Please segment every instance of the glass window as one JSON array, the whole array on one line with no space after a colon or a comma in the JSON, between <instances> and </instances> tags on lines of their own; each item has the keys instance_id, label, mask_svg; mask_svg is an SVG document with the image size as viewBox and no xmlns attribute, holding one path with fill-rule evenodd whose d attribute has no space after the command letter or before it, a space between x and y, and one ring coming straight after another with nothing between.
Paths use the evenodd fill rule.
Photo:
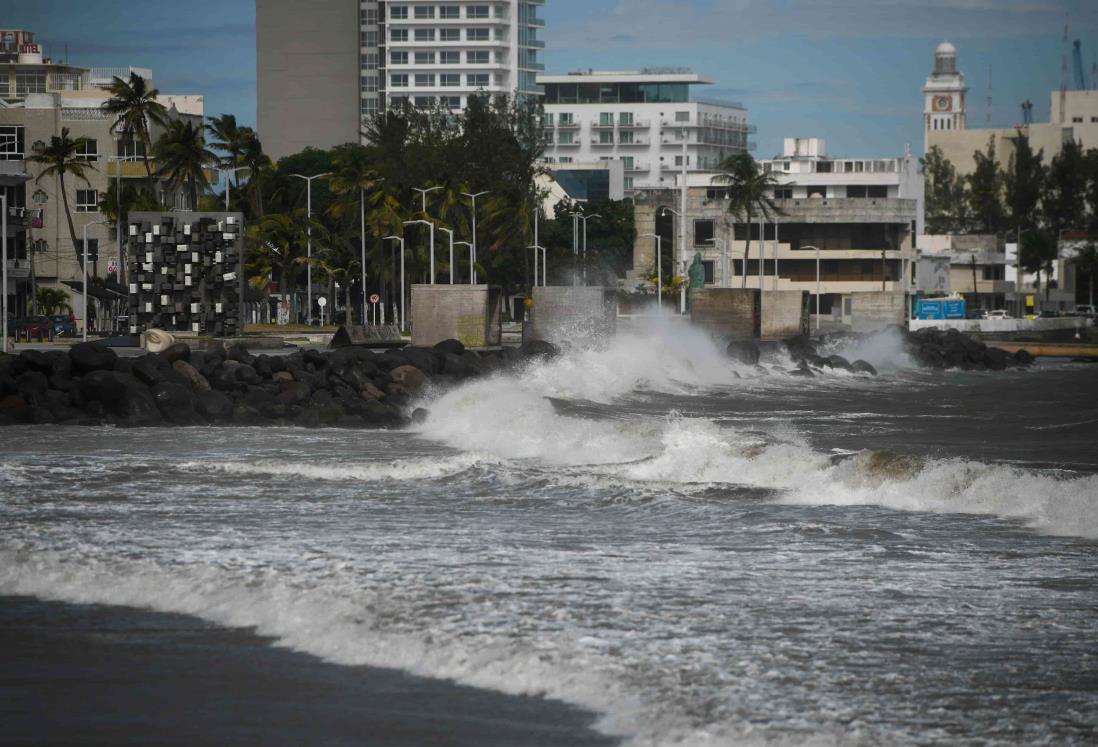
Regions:
<instances>
[{"instance_id":1,"label":"glass window","mask_svg":"<svg viewBox=\"0 0 1098 747\"><path fill-rule=\"evenodd\" d=\"M361 46L370 47L374 47L378 45L378 32L374 29L369 31L362 31L360 35L361 39Z\"/></svg>"},{"instance_id":2,"label":"glass window","mask_svg":"<svg viewBox=\"0 0 1098 747\"><path fill-rule=\"evenodd\" d=\"M16 84L16 95L19 96L30 94L46 92L46 73L25 73L19 72L15 74Z\"/></svg>"},{"instance_id":3,"label":"glass window","mask_svg":"<svg viewBox=\"0 0 1098 747\"><path fill-rule=\"evenodd\" d=\"M460 74L453 73L455 74L441 74L439 77L439 85L442 87L460 87Z\"/></svg>"},{"instance_id":4,"label":"glass window","mask_svg":"<svg viewBox=\"0 0 1098 747\"><path fill-rule=\"evenodd\" d=\"M460 64L460 52L456 51L441 51L439 54L439 63L445 65L456 65Z\"/></svg>"},{"instance_id":5,"label":"glass window","mask_svg":"<svg viewBox=\"0 0 1098 747\"><path fill-rule=\"evenodd\" d=\"M714 220L694 220L694 246L709 246L713 244L714 232Z\"/></svg>"},{"instance_id":6,"label":"glass window","mask_svg":"<svg viewBox=\"0 0 1098 747\"><path fill-rule=\"evenodd\" d=\"M435 16L435 10L434 6L429 6L417 5L414 9L414 17L417 19L433 19Z\"/></svg>"},{"instance_id":7,"label":"glass window","mask_svg":"<svg viewBox=\"0 0 1098 747\"><path fill-rule=\"evenodd\" d=\"M435 40L435 29L421 29L415 29L414 38L416 42L431 42Z\"/></svg>"},{"instance_id":8,"label":"glass window","mask_svg":"<svg viewBox=\"0 0 1098 747\"><path fill-rule=\"evenodd\" d=\"M98 212L98 195L96 190L92 189L88 190L82 189L76 190L76 205L75 210L78 212Z\"/></svg>"},{"instance_id":9,"label":"glass window","mask_svg":"<svg viewBox=\"0 0 1098 747\"><path fill-rule=\"evenodd\" d=\"M401 109L408 101L408 96L399 95L401 96L393 95L389 97L389 107L395 109Z\"/></svg>"},{"instance_id":10,"label":"glass window","mask_svg":"<svg viewBox=\"0 0 1098 747\"><path fill-rule=\"evenodd\" d=\"M466 39L469 41L489 41L489 29L485 28L470 28L466 30Z\"/></svg>"},{"instance_id":11,"label":"glass window","mask_svg":"<svg viewBox=\"0 0 1098 747\"><path fill-rule=\"evenodd\" d=\"M415 63L418 65L433 65L435 61L435 52L415 52Z\"/></svg>"},{"instance_id":12,"label":"glass window","mask_svg":"<svg viewBox=\"0 0 1098 747\"><path fill-rule=\"evenodd\" d=\"M489 6L485 5L474 5L472 6L468 6L465 17L470 18L485 19L489 17Z\"/></svg>"},{"instance_id":13,"label":"glass window","mask_svg":"<svg viewBox=\"0 0 1098 747\"><path fill-rule=\"evenodd\" d=\"M379 113L379 101L375 98L371 98L369 99L363 99L361 103L360 111L363 116L372 117Z\"/></svg>"},{"instance_id":14,"label":"glass window","mask_svg":"<svg viewBox=\"0 0 1098 747\"><path fill-rule=\"evenodd\" d=\"M469 74L467 77L467 84L469 87L480 88L485 87L489 85L489 74Z\"/></svg>"},{"instance_id":15,"label":"glass window","mask_svg":"<svg viewBox=\"0 0 1098 747\"><path fill-rule=\"evenodd\" d=\"M95 160L98 158L97 143L96 139L87 139L81 143L81 147L76 151L75 158L78 160Z\"/></svg>"},{"instance_id":16,"label":"glass window","mask_svg":"<svg viewBox=\"0 0 1098 747\"><path fill-rule=\"evenodd\" d=\"M543 143L547 145L553 145L553 134L552 130L545 130L543 133Z\"/></svg>"},{"instance_id":17,"label":"glass window","mask_svg":"<svg viewBox=\"0 0 1098 747\"><path fill-rule=\"evenodd\" d=\"M619 142L622 144L634 144L634 132L627 130L619 133Z\"/></svg>"},{"instance_id":18,"label":"glass window","mask_svg":"<svg viewBox=\"0 0 1098 747\"><path fill-rule=\"evenodd\" d=\"M461 96L444 96L439 98L440 104L451 109L461 109Z\"/></svg>"},{"instance_id":19,"label":"glass window","mask_svg":"<svg viewBox=\"0 0 1098 747\"><path fill-rule=\"evenodd\" d=\"M390 53L390 64L395 65L403 65L408 63L408 52L402 51L395 51Z\"/></svg>"},{"instance_id":20,"label":"glass window","mask_svg":"<svg viewBox=\"0 0 1098 747\"><path fill-rule=\"evenodd\" d=\"M553 112L545 112L542 116L542 122L543 126L551 127L553 124Z\"/></svg>"},{"instance_id":21,"label":"glass window","mask_svg":"<svg viewBox=\"0 0 1098 747\"><path fill-rule=\"evenodd\" d=\"M560 163L571 163L573 162L573 158L569 156L562 156L558 159Z\"/></svg>"},{"instance_id":22,"label":"glass window","mask_svg":"<svg viewBox=\"0 0 1098 747\"><path fill-rule=\"evenodd\" d=\"M446 42L451 42L460 41L460 29L456 28L444 28L439 30L439 41Z\"/></svg>"},{"instance_id":23,"label":"glass window","mask_svg":"<svg viewBox=\"0 0 1098 747\"><path fill-rule=\"evenodd\" d=\"M628 126L632 126L634 121L633 118L633 113L629 112L619 112L619 124Z\"/></svg>"},{"instance_id":24,"label":"glass window","mask_svg":"<svg viewBox=\"0 0 1098 747\"><path fill-rule=\"evenodd\" d=\"M399 87L408 87L408 74L392 74L390 77L390 87L394 88Z\"/></svg>"},{"instance_id":25,"label":"glass window","mask_svg":"<svg viewBox=\"0 0 1098 747\"><path fill-rule=\"evenodd\" d=\"M613 113L602 112L604 113L600 113L599 124L604 127L613 125L614 121Z\"/></svg>"},{"instance_id":26,"label":"glass window","mask_svg":"<svg viewBox=\"0 0 1098 747\"><path fill-rule=\"evenodd\" d=\"M459 6L451 5L444 5L439 7L439 17L443 19L455 19L460 17L460 10Z\"/></svg>"},{"instance_id":27,"label":"glass window","mask_svg":"<svg viewBox=\"0 0 1098 747\"><path fill-rule=\"evenodd\" d=\"M435 83L435 74L422 74L415 74L415 85L418 87L434 87Z\"/></svg>"},{"instance_id":28,"label":"glass window","mask_svg":"<svg viewBox=\"0 0 1098 747\"><path fill-rule=\"evenodd\" d=\"M379 63L379 55L376 53L369 53L361 55L361 68L367 70L374 70L378 69Z\"/></svg>"},{"instance_id":29,"label":"glass window","mask_svg":"<svg viewBox=\"0 0 1098 747\"><path fill-rule=\"evenodd\" d=\"M623 163L623 168L627 170L632 170L634 167L634 157L628 156L621 159Z\"/></svg>"},{"instance_id":30,"label":"glass window","mask_svg":"<svg viewBox=\"0 0 1098 747\"><path fill-rule=\"evenodd\" d=\"M374 25L378 23L378 9L375 7L363 8L362 23L370 25Z\"/></svg>"},{"instance_id":31,"label":"glass window","mask_svg":"<svg viewBox=\"0 0 1098 747\"><path fill-rule=\"evenodd\" d=\"M389 10L389 19L408 19L408 10L407 6L398 6L390 5Z\"/></svg>"},{"instance_id":32,"label":"glass window","mask_svg":"<svg viewBox=\"0 0 1098 747\"><path fill-rule=\"evenodd\" d=\"M623 177L623 186L625 190L632 190L634 187L634 177Z\"/></svg>"},{"instance_id":33,"label":"glass window","mask_svg":"<svg viewBox=\"0 0 1098 747\"><path fill-rule=\"evenodd\" d=\"M574 133L570 131L564 131L559 133L559 143L563 145L572 144L574 143Z\"/></svg>"},{"instance_id":34,"label":"glass window","mask_svg":"<svg viewBox=\"0 0 1098 747\"><path fill-rule=\"evenodd\" d=\"M466 52L466 60L468 64L489 64L489 53L485 50L481 51L470 51Z\"/></svg>"},{"instance_id":35,"label":"glass window","mask_svg":"<svg viewBox=\"0 0 1098 747\"><path fill-rule=\"evenodd\" d=\"M711 260L702 262L704 274L704 283L708 284L712 284L715 282L714 269L715 262Z\"/></svg>"},{"instance_id":36,"label":"glass window","mask_svg":"<svg viewBox=\"0 0 1098 747\"><path fill-rule=\"evenodd\" d=\"M390 33L390 39L394 42L408 42L408 29L392 29Z\"/></svg>"},{"instance_id":37,"label":"glass window","mask_svg":"<svg viewBox=\"0 0 1098 747\"><path fill-rule=\"evenodd\" d=\"M0 125L0 160L23 160L25 152L25 130L23 126L9 125Z\"/></svg>"},{"instance_id":38,"label":"glass window","mask_svg":"<svg viewBox=\"0 0 1098 747\"><path fill-rule=\"evenodd\" d=\"M689 122L690 118L690 114L689 111L675 111L675 122Z\"/></svg>"},{"instance_id":39,"label":"glass window","mask_svg":"<svg viewBox=\"0 0 1098 747\"><path fill-rule=\"evenodd\" d=\"M417 96L415 99L415 106L421 108L426 108L433 107L435 103L434 97L428 96Z\"/></svg>"},{"instance_id":40,"label":"glass window","mask_svg":"<svg viewBox=\"0 0 1098 747\"><path fill-rule=\"evenodd\" d=\"M559 123L562 125L570 125L574 124L574 114L570 112L563 112L559 114Z\"/></svg>"},{"instance_id":41,"label":"glass window","mask_svg":"<svg viewBox=\"0 0 1098 747\"><path fill-rule=\"evenodd\" d=\"M611 144L614 142L613 137L613 131L599 131L599 138L598 142L601 144Z\"/></svg>"},{"instance_id":42,"label":"glass window","mask_svg":"<svg viewBox=\"0 0 1098 747\"><path fill-rule=\"evenodd\" d=\"M774 199L793 199L793 189L788 187L785 188L776 188L774 191Z\"/></svg>"},{"instance_id":43,"label":"glass window","mask_svg":"<svg viewBox=\"0 0 1098 747\"><path fill-rule=\"evenodd\" d=\"M379 78L375 74L361 77L360 85L363 92L377 92L379 89Z\"/></svg>"}]
</instances>

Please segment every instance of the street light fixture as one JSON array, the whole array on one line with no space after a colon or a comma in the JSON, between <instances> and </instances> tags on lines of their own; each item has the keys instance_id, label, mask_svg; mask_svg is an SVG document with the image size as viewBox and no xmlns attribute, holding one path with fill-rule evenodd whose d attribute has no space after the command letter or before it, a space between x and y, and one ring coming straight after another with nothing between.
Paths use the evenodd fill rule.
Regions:
<instances>
[{"instance_id":1,"label":"street light fixture","mask_svg":"<svg viewBox=\"0 0 1098 747\"><path fill-rule=\"evenodd\" d=\"M311 260L312 253L311 248L311 186L314 179L325 177L330 175L329 171L311 176L307 176L295 173L289 175L305 180L307 184L307 230L308 234L307 241L307 309L306 320L307 324L311 324L312 318L312 303Z\"/></svg>"},{"instance_id":2,"label":"street light fixture","mask_svg":"<svg viewBox=\"0 0 1098 747\"><path fill-rule=\"evenodd\" d=\"M652 237L656 239L657 247L657 304L658 308L662 308L662 236L654 233L641 234L644 237Z\"/></svg>"},{"instance_id":3,"label":"street light fixture","mask_svg":"<svg viewBox=\"0 0 1098 747\"><path fill-rule=\"evenodd\" d=\"M413 190L419 192L421 195L421 211L426 215L426 198L427 194L438 189L442 189L442 185L437 185L429 188L420 188L412 187Z\"/></svg>"},{"instance_id":4,"label":"street light fixture","mask_svg":"<svg viewBox=\"0 0 1098 747\"><path fill-rule=\"evenodd\" d=\"M477 218L476 205L476 198L483 195L491 193L489 189L475 193L461 192L462 196L469 197L472 203L472 235L471 250L472 254L471 271L471 284L476 284L476 277L475 264L477 256L476 243L477 237L476 222Z\"/></svg>"},{"instance_id":5,"label":"street light fixture","mask_svg":"<svg viewBox=\"0 0 1098 747\"><path fill-rule=\"evenodd\" d=\"M82 307L83 329L82 341L87 342L88 321L87 314L88 280L87 272L88 254L88 245L87 230L90 225L105 225L110 222L105 220L87 222L83 227L83 259L82 263L83 281ZM5 217L6 215L6 205L5 207Z\"/></svg>"},{"instance_id":6,"label":"street light fixture","mask_svg":"<svg viewBox=\"0 0 1098 747\"><path fill-rule=\"evenodd\" d=\"M680 276L685 276L686 272L685 263L685 222L683 213L675 210L669 207L664 206L661 210L665 213L669 213L679 218L680 228L679 234L680 240L673 253L673 265L679 272ZM686 284L684 283L680 291L680 313L685 314L686 310ZM672 220L672 231L674 232L674 223ZM683 206L685 211L685 199ZM684 160L684 171L685 169L685 158Z\"/></svg>"},{"instance_id":7,"label":"street light fixture","mask_svg":"<svg viewBox=\"0 0 1098 747\"><path fill-rule=\"evenodd\" d=\"M448 234L449 242L450 284L454 285L454 231L451 229L443 227L439 227L439 230L444 231Z\"/></svg>"},{"instance_id":8,"label":"street light fixture","mask_svg":"<svg viewBox=\"0 0 1098 747\"><path fill-rule=\"evenodd\" d=\"M418 220L404 221L402 225L423 224L429 226L430 230L430 284L435 285L435 255L434 251L435 245L435 226L433 222L422 219L416 219Z\"/></svg>"},{"instance_id":9,"label":"street light fixture","mask_svg":"<svg viewBox=\"0 0 1098 747\"><path fill-rule=\"evenodd\" d=\"M231 177L241 170L249 170L252 168L248 166L241 166L237 167L220 167L220 172L229 174L230 178L226 178L225 201L225 209L227 213L230 208L230 199Z\"/></svg>"},{"instance_id":10,"label":"street light fixture","mask_svg":"<svg viewBox=\"0 0 1098 747\"><path fill-rule=\"evenodd\" d=\"M403 236L392 235L383 237L383 240L395 240L399 242L400 246L400 311L400 328L404 332L406 315L405 304L405 242Z\"/></svg>"},{"instance_id":11,"label":"street light fixture","mask_svg":"<svg viewBox=\"0 0 1098 747\"><path fill-rule=\"evenodd\" d=\"M473 254L474 248L472 243L467 241L455 241L453 245L463 245L468 247L469 253L470 275L470 284L474 284L472 278L475 259Z\"/></svg>"},{"instance_id":12,"label":"street light fixture","mask_svg":"<svg viewBox=\"0 0 1098 747\"><path fill-rule=\"evenodd\" d=\"M803 245L801 249L811 249L815 250L816 256L816 330L819 331L820 325L820 250L818 246L810 245Z\"/></svg>"},{"instance_id":13,"label":"street light fixture","mask_svg":"<svg viewBox=\"0 0 1098 747\"><path fill-rule=\"evenodd\" d=\"M577 218L583 221L583 241L582 246L583 260L583 279L584 285L586 285L587 279L587 262L586 258L587 246L587 220L594 218L601 218L602 216L596 213L597 214L585 215L581 214L577 215Z\"/></svg>"}]
</instances>

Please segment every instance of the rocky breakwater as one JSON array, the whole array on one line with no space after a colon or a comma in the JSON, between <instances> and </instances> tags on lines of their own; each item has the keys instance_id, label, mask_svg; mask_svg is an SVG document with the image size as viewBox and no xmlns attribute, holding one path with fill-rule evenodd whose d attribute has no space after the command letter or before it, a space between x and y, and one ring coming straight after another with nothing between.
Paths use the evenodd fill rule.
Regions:
<instances>
[{"instance_id":1,"label":"rocky breakwater","mask_svg":"<svg viewBox=\"0 0 1098 747\"><path fill-rule=\"evenodd\" d=\"M1032 365L1034 359L1026 350L1020 350L1012 354L998 348L986 346L983 342L955 329L942 330L935 328L924 328L912 333L904 328L897 328L903 337L905 348L910 356L922 366L939 369L954 368L965 370L1001 370Z\"/></svg>"},{"instance_id":2,"label":"rocky breakwater","mask_svg":"<svg viewBox=\"0 0 1098 747\"><path fill-rule=\"evenodd\" d=\"M142 426L175 425L282 425L358 427L399 427L416 415L410 411L414 398L428 387L443 386L516 366L532 358L557 355L557 348L545 342L529 342L521 348L480 353L468 350L457 340L445 340L432 348L412 347L379 353L353 346L332 351L303 350L282 356L253 355L240 346L199 351L179 342L160 352L125 359L100 343L79 343L67 351L24 350L18 355L0 355L0 425L47 424Z\"/></svg>"}]
</instances>

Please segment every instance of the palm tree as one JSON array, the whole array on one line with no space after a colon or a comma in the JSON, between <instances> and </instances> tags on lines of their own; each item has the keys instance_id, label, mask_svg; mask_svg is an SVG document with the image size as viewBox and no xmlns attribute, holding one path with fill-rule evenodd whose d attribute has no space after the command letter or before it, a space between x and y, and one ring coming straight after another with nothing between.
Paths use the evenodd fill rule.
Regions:
<instances>
[{"instance_id":1,"label":"palm tree","mask_svg":"<svg viewBox=\"0 0 1098 747\"><path fill-rule=\"evenodd\" d=\"M35 294L35 303L40 314L47 315L52 315L57 313L62 309L71 311L72 307L69 294L60 288L52 287L40 287Z\"/></svg>"},{"instance_id":2,"label":"palm tree","mask_svg":"<svg viewBox=\"0 0 1098 747\"><path fill-rule=\"evenodd\" d=\"M138 74L131 72L128 82L115 75L106 89L110 96L101 106L103 111L115 117L115 122L112 126L112 132L122 130L131 138L135 138L145 146L145 151L142 157L149 180L152 180L152 170L149 160L149 153L152 147L150 131L150 123L162 125L167 121L167 108L157 100L159 93L157 89L148 87L146 80Z\"/></svg>"},{"instance_id":3,"label":"palm tree","mask_svg":"<svg viewBox=\"0 0 1098 747\"><path fill-rule=\"evenodd\" d=\"M242 165L248 138L255 135L251 128L238 126L235 115L229 114L223 114L212 119L204 126L211 140L210 147L225 154L218 162L220 166L228 170L227 180L232 183L235 179L234 189L239 189L239 181L234 170Z\"/></svg>"},{"instance_id":4,"label":"palm tree","mask_svg":"<svg viewBox=\"0 0 1098 747\"><path fill-rule=\"evenodd\" d=\"M741 287L746 288L747 266L750 253L750 232L753 216L758 215L769 221L776 215L783 214L774 202L771 195L778 182L772 173L763 171L751 155L746 153L729 156L717 166L722 173L713 177L713 181L729 185L729 203L728 212L736 219L742 219L746 224L746 245L743 269L741 276Z\"/></svg>"},{"instance_id":5,"label":"palm tree","mask_svg":"<svg viewBox=\"0 0 1098 747\"><path fill-rule=\"evenodd\" d=\"M64 176L70 175L88 184L86 171L96 169L91 163L81 158L80 154L84 152L89 138L81 137L70 139L68 127L63 127L60 136L51 136L49 145L34 148L34 154L27 160L43 165L43 169L36 179L36 183L41 181L46 176L57 176L64 209L75 254L79 265L83 267L83 255L77 237L67 197L67 190Z\"/></svg>"},{"instance_id":6,"label":"palm tree","mask_svg":"<svg viewBox=\"0 0 1098 747\"><path fill-rule=\"evenodd\" d=\"M262 217L265 211L262 190L264 182L268 179L273 165L271 159L263 151L261 142L255 132L248 128L241 128L241 140L242 144L241 165L249 170L248 188L255 207L257 217Z\"/></svg>"},{"instance_id":7,"label":"palm tree","mask_svg":"<svg viewBox=\"0 0 1098 747\"><path fill-rule=\"evenodd\" d=\"M155 154L159 164L157 175L165 178L174 186L186 185L190 199L191 210L196 210L198 205L198 187L206 188L210 183L205 169L217 161L217 156L206 147L202 127L194 124L189 120L173 120L166 131L156 143Z\"/></svg>"},{"instance_id":8,"label":"palm tree","mask_svg":"<svg viewBox=\"0 0 1098 747\"><path fill-rule=\"evenodd\" d=\"M333 217L349 221L358 212L360 240L360 253L365 252L366 234L366 220L367 192L371 193L371 199L378 199L373 193L377 190L381 180L373 166L367 149L361 146L348 144L333 149L333 171L329 183L330 189L337 198L331 209ZM382 208L390 203L383 201Z\"/></svg>"},{"instance_id":9,"label":"palm tree","mask_svg":"<svg viewBox=\"0 0 1098 747\"><path fill-rule=\"evenodd\" d=\"M252 276L278 278L280 292L284 298L296 296L297 271L308 262L305 250L310 223L304 210L298 210L291 214L275 213L263 217L248 227L246 235L251 249L246 267ZM314 238L325 231L324 226L314 219L311 223ZM323 234L319 240L324 241Z\"/></svg>"}]
</instances>

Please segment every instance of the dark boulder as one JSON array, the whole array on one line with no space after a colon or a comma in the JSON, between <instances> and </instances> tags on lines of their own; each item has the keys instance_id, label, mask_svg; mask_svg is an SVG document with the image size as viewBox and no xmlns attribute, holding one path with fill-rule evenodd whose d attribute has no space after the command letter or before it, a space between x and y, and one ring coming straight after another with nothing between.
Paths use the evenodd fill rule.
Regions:
<instances>
[{"instance_id":1,"label":"dark boulder","mask_svg":"<svg viewBox=\"0 0 1098 747\"><path fill-rule=\"evenodd\" d=\"M727 345L726 350L726 355L739 363L746 365L757 365L760 357L760 351L758 347L754 342L746 340L734 340Z\"/></svg>"},{"instance_id":2,"label":"dark boulder","mask_svg":"<svg viewBox=\"0 0 1098 747\"><path fill-rule=\"evenodd\" d=\"M240 363L249 365L253 362L254 358L242 344L234 344L226 350L226 359L236 361Z\"/></svg>"},{"instance_id":3,"label":"dark boulder","mask_svg":"<svg viewBox=\"0 0 1098 747\"><path fill-rule=\"evenodd\" d=\"M301 382L293 381L288 382L283 382L280 386L280 391L277 397L278 401L287 404L301 404L307 402L310 397L311 391L308 385Z\"/></svg>"},{"instance_id":4,"label":"dark boulder","mask_svg":"<svg viewBox=\"0 0 1098 747\"><path fill-rule=\"evenodd\" d=\"M1029 352L1024 349L1019 349L1013 356L1015 361L1022 366L1030 366L1034 361L1034 357Z\"/></svg>"},{"instance_id":5,"label":"dark boulder","mask_svg":"<svg viewBox=\"0 0 1098 747\"><path fill-rule=\"evenodd\" d=\"M44 403L46 393L49 388L48 377L39 370L26 370L15 381L17 395L30 405L38 405Z\"/></svg>"},{"instance_id":6,"label":"dark boulder","mask_svg":"<svg viewBox=\"0 0 1098 747\"><path fill-rule=\"evenodd\" d=\"M180 360L173 363L171 372L175 375L184 379L189 387L196 391L204 391L212 388L207 378L200 373L192 364L185 361ZM175 383L183 383L181 380Z\"/></svg>"},{"instance_id":7,"label":"dark boulder","mask_svg":"<svg viewBox=\"0 0 1098 747\"><path fill-rule=\"evenodd\" d=\"M849 361L842 356L835 354L827 357L823 363L833 369L852 371L852 367Z\"/></svg>"},{"instance_id":8,"label":"dark boulder","mask_svg":"<svg viewBox=\"0 0 1098 747\"><path fill-rule=\"evenodd\" d=\"M198 401L194 393L190 388L174 383L165 382L156 385L151 389L151 393L158 408L165 419L177 424L198 424L202 422L197 410Z\"/></svg>"},{"instance_id":9,"label":"dark boulder","mask_svg":"<svg viewBox=\"0 0 1098 747\"><path fill-rule=\"evenodd\" d=\"M425 374L433 374L440 373L442 369L443 354L432 348L418 347L407 347L402 351L405 358L409 364L417 368Z\"/></svg>"},{"instance_id":10,"label":"dark boulder","mask_svg":"<svg viewBox=\"0 0 1098 747\"><path fill-rule=\"evenodd\" d=\"M88 404L99 403L105 412L121 425L154 425L160 421L160 412L148 388L133 376L112 371L96 370L83 377L80 382L80 392L82 397Z\"/></svg>"},{"instance_id":11,"label":"dark boulder","mask_svg":"<svg viewBox=\"0 0 1098 747\"><path fill-rule=\"evenodd\" d=\"M859 359L850 364L851 369L853 372L864 373L874 376L878 375L876 368L866 361Z\"/></svg>"},{"instance_id":12,"label":"dark boulder","mask_svg":"<svg viewBox=\"0 0 1098 747\"><path fill-rule=\"evenodd\" d=\"M247 364L243 364L235 368L235 376L237 380L245 384L250 385L258 384L261 379L255 368Z\"/></svg>"},{"instance_id":13,"label":"dark boulder","mask_svg":"<svg viewBox=\"0 0 1098 747\"><path fill-rule=\"evenodd\" d=\"M154 355L145 355L132 360L131 373L138 379L147 385L151 387L161 383L164 379L161 367L153 360Z\"/></svg>"},{"instance_id":14,"label":"dark boulder","mask_svg":"<svg viewBox=\"0 0 1098 747\"><path fill-rule=\"evenodd\" d=\"M451 354L461 356L465 351L465 347L463 343L456 339L447 339L435 344L433 349L444 355Z\"/></svg>"},{"instance_id":15,"label":"dark boulder","mask_svg":"<svg viewBox=\"0 0 1098 747\"><path fill-rule=\"evenodd\" d=\"M196 400L196 408L198 412L209 420L216 422L230 419L233 414L233 403L231 398L219 391L198 391L195 396Z\"/></svg>"},{"instance_id":16,"label":"dark boulder","mask_svg":"<svg viewBox=\"0 0 1098 747\"><path fill-rule=\"evenodd\" d=\"M72 369L75 374L81 375L96 371L113 371L118 355L111 349L98 342L82 342L72 346L69 353Z\"/></svg>"},{"instance_id":17,"label":"dark boulder","mask_svg":"<svg viewBox=\"0 0 1098 747\"><path fill-rule=\"evenodd\" d=\"M805 367L800 367L790 370L788 373L792 376L798 377L813 378L815 375L809 368Z\"/></svg>"},{"instance_id":18,"label":"dark boulder","mask_svg":"<svg viewBox=\"0 0 1098 747\"><path fill-rule=\"evenodd\" d=\"M170 345L166 348L157 354L167 363L171 364L179 360L190 361L191 353L190 347L187 343L177 342Z\"/></svg>"},{"instance_id":19,"label":"dark boulder","mask_svg":"<svg viewBox=\"0 0 1098 747\"><path fill-rule=\"evenodd\" d=\"M306 365L312 364L316 370L322 370L327 364L327 358L323 352L315 349L306 349L302 351L302 359Z\"/></svg>"},{"instance_id":20,"label":"dark boulder","mask_svg":"<svg viewBox=\"0 0 1098 747\"><path fill-rule=\"evenodd\" d=\"M51 370L52 364L46 352L34 349L28 349L20 352L19 357L23 362L24 370L36 371L48 374Z\"/></svg>"},{"instance_id":21,"label":"dark boulder","mask_svg":"<svg viewBox=\"0 0 1098 747\"><path fill-rule=\"evenodd\" d=\"M524 341L521 346L521 354L525 357L533 357L546 359L550 359L560 355L560 348L554 344L547 341L537 339Z\"/></svg>"}]
</instances>

